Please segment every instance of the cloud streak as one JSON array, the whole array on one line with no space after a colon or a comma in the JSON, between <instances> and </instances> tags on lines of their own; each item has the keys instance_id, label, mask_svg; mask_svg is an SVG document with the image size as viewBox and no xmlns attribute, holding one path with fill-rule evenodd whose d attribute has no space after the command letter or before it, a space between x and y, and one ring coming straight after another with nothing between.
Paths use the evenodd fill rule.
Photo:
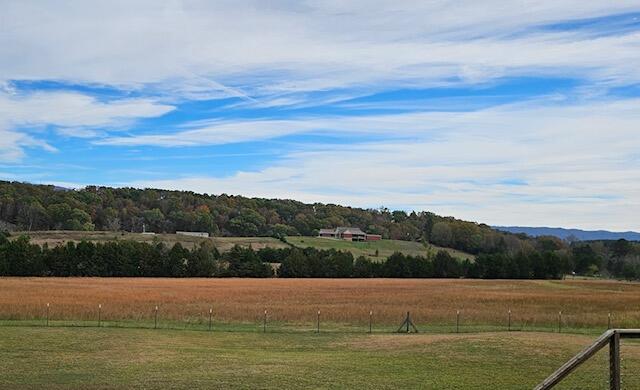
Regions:
<instances>
[{"instance_id":1,"label":"cloud streak","mask_svg":"<svg viewBox=\"0 0 640 390\"><path fill-rule=\"evenodd\" d=\"M99 101L93 97L74 92L56 92L37 92L24 94L0 92L0 152L0 161L16 161L24 157L23 147L38 147L48 151L56 151L55 147L29 133L29 128L31 133L42 133L44 127L50 126L55 128L59 134L69 137L94 138L103 130L117 128L141 118L160 116L174 109L172 106L157 103L149 99L123 99L105 102Z\"/></svg>"},{"instance_id":2,"label":"cloud streak","mask_svg":"<svg viewBox=\"0 0 640 390\"><path fill-rule=\"evenodd\" d=\"M638 66L640 35L633 31L618 35L597 36L579 31L547 31L537 28L549 24L639 10L637 2L565 1L548 6L533 2L422 2L386 2L337 4L331 1L296 5L285 3L264 7L263 3L137 2L113 2L101 5L73 1L67 8L52 4L15 2L5 5L0 46L0 73L4 79L60 79L142 88L150 83L190 97L212 91L229 96L245 93L255 97L280 93L294 93L341 87L404 85L409 86L429 86L446 84L456 80L465 83L483 82L498 77L535 73L562 75L573 73L603 83L638 82L640 78ZM242 93L233 86L242 86ZM27 14L30 22L23 23Z\"/></svg>"}]
</instances>

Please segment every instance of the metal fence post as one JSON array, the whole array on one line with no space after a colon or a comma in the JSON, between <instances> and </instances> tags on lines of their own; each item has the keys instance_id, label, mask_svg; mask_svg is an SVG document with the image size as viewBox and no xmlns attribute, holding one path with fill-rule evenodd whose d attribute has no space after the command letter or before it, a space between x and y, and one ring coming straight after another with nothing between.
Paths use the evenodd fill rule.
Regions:
<instances>
[{"instance_id":1,"label":"metal fence post","mask_svg":"<svg viewBox=\"0 0 640 390\"><path fill-rule=\"evenodd\" d=\"M371 335L372 331L372 314L373 314L372 310L370 310L369 315L369 332Z\"/></svg>"},{"instance_id":2,"label":"metal fence post","mask_svg":"<svg viewBox=\"0 0 640 390\"><path fill-rule=\"evenodd\" d=\"M607 329L611 329L611 314L609 311L608 316L608 322Z\"/></svg>"},{"instance_id":3,"label":"metal fence post","mask_svg":"<svg viewBox=\"0 0 640 390\"><path fill-rule=\"evenodd\" d=\"M264 312L263 325L263 333L266 333L267 319L267 311L265 308Z\"/></svg>"},{"instance_id":4,"label":"metal fence post","mask_svg":"<svg viewBox=\"0 0 640 390\"><path fill-rule=\"evenodd\" d=\"M317 333L321 332L320 331L320 310L318 310L317 313Z\"/></svg>"},{"instance_id":5,"label":"metal fence post","mask_svg":"<svg viewBox=\"0 0 640 390\"><path fill-rule=\"evenodd\" d=\"M508 331L511 331L511 309L509 309L508 312Z\"/></svg>"},{"instance_id":6,"label":"metal fence post","mask_svg":"<svg viewBox=\"0 0 640 390\"><path fill-rule=\"evenodd\" d=\"M158 311L158 307L156 304L155 308L154 323L154 329L157 329L157 325Z\"/></svg>"},{"instance_id":7,"label":"metal fence post","mask_svg":"<svg viewBox=\"0 0 640 390\"><path fill-rule=\"evenodd\" d=\"M49 320L50 308L50 303L47 303L46 306L46 325L48 328L49 324Z\"/></svg>"},{"instance_id":8,"label":"metal fence post","mask_svg":"<svg viewBox=\"0 0 640 390\"><path fill-rule=\"evenodd\" d=\"M209 317L208 330L211 331L212 329L212 308L210 308L209 313Z\"/></svg>"},{"instance_id":9,"label":"metal fence post","mask_svg":"<svg viewBox=\"0 0 640 390\"><path fill-rule=\"evenodd\" d=\"M457 310L456 313L456 333L459 333L459 324L460 314L460 310Z\"/></svg>"},{"instance_id":10,"label":"metal fence post","mask_svg":"<svg viewBox=\"0 0 640 390\"><path fill-rule=\"evenodd\" d=\"M101 310L102 306L100 303L98 306L98 327L101 327Z\"/></svg>"}]
</instances>

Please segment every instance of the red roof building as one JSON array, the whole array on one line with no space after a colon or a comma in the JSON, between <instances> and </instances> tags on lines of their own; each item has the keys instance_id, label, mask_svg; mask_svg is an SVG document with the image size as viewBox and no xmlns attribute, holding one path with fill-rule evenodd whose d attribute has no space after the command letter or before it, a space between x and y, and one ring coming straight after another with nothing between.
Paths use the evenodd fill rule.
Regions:
<instances>
[{"instance_id":1,"label":"red roof building","mask_svg":"<svg viewBox=\"0 0 640 390\"><path fill-rule=\"evenodd\" d=\"M381 235L372 234L368 234L364 232L359 228L355 227L338 227L334 229L320 229L318 237L321 237L339 239L350 241L376 241L382 239Z\"/></svg>"}]
</instances>

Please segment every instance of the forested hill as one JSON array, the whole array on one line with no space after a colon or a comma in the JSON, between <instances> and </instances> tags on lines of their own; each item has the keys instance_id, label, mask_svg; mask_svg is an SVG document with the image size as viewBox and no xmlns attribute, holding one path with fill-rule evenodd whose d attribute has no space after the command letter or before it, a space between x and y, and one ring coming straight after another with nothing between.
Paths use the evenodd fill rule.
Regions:
<instances>
[{"instance_id":1,"label":"forested hill","mask_svg":"<svg viewBox=\"0 0 640 390\"><path fill-rule=\"evenodd\" d=\"M316 235L319 229L340 226L355 226L374 234L380 234L385 238L431 242L440 246L453 248L472 253L488 253L506 249L516 252L535 243L508 233L499 232L485 225L438 216L429 212L408 213L383 209L362 209L326 204L307 204L292 200L249 198L240 196L196 194L192 192L151 189L115 188L89 186L79 190L71 190L49 185L37 185L15 182L0 182L0 222L6 230L100 230L141 232L144 226L150 232L203 231L219 236L267 236Z\"/></svg>"},{"instance_id":2,"label":"forested hill","mask_svg":"<svg viewBox=\"0 0 640 390\"><path fill-rule=\"evenodd\" d=\"M198 194L191 192L125 188L89 187L79 190L62 189L58 187L11 182L0 182L0 230L100 230L140 232L145 224L147 231L172 233L177 230L194 231L205 231L218 236L274 236L315 235L319 229L340 226L357 226L371 233L382 234L384 238L419 241L456 249L476 255L476 261L485 265L484 277L532 277L549 273L556 274L562 264L561 271L589 275L602 275L636 279L640 278L640 244L623 240L596 242L570 242L547 236L533 238L526 235L497 231L486 225L438 216L429 212L408 213L383 209L363 209L323 204L307 204L291 200L248 198L240 196ZM0 247L0 260L26 252L7 246L3 251ZM34 247L16 239L17 245L28 249ZM43 253L49 253L50 249L42 248Z\"/></svg>"}]
</instances>

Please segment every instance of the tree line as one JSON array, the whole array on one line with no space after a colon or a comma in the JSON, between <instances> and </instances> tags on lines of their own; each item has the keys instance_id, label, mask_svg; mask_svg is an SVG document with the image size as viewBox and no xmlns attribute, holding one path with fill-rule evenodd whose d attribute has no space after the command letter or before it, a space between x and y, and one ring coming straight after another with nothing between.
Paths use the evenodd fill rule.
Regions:
<instances>
[{"instance_id":1,"label":"tree line","mask_svg":"<svg viewBox=\"0 0 640 390\"><path fill-rule=\"evenodd\" d=\"M559 256L551 252L530 256L522 254L514 257L503 255L484 255L477 257L475 261L465 260L461 261L453 257L447 252L442 250L430 257L405 255L396 252L382 262L374 262L363 256L353 259L352 254L332 251L318 251L312 248L301 249L295 248L282 260L279 277L346 277L369 278L483 278L499 279L503 278L514 279L561 279L569 267L569 263ZM323 255L332 260L328 262L323 260Z\"/></svg>"},{"instance_id":2,"label":"tree line","mask_svg":"<svg viewBox=\"0 0 640 390\"><path fill-rule=\"evenodd\" d=\"M569 252L551 248L541 251L511 255L504 253L482 254L471 260L460 261L442 250L428 256L410 256L395 252L384 261L373 261L363 256L354 259L353 253L334 249L324 250L313 248L263 248L256 251L250 247L235 246L227 252L220 253L211 241L204 241L190 250L178 243L170 247L159 241L149 243L124 240L101 242L80 241L52 247L31 243L27 236L11 237L4 232L0 237L0 276L88 276L111 277L257 277L310 278L426 278L557 279L573 272L586 275L595 275L601 268L611 273L607 275L629 279L640 279L640 266L638 245L622 241L605 244L614 256L604 260L593 247L600 248L601 243L575 244ZM632 262L623 261L627 256L636 256Z\"/></svg>"},{"instance_id":3,"label":"tree line","mask_svg":"<svg viewBox=\"0 0 640 390\"><path fill-rule=\"evenodd\" d=\"M0 276L61 276L134 277L269 277L274 275L271 265L261 260L257 253L251 249L237 246L222 254L209 242L205 241L191 250L178 243L170 247L161 242L146 243L127 240L100 242L81 241L77 243L70 241L63 245L50 247L46 244L41 246L30 242L28 236L22 236L9 240L6 234L0 234Z\"/></svg>"}]
</instances>

